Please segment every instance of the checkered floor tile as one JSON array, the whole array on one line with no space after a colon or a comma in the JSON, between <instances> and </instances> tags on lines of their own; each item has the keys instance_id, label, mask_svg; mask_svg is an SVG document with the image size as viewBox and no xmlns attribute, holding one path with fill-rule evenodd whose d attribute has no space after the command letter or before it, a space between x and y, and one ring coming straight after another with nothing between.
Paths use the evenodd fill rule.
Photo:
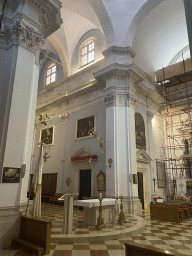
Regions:
<instances>
[{"instance_id":1,"label":"checkered floor tile","mask_svg":"<svg viewBox=\"0 0 192 256\"><path fill-rule=\"evenodd\" d=\"M79 243L64 244L52 243L51 246L51 250L49 256L117 256L125 256L124 242L133 241L139 244L148 245L153 246L160 249L164 249L171 250L173 253L177 251L178 252L187 255L192 255L192 218L184 221L180 223L164 222L156 220L150 220L150 214L148 211L144 211L141 217L143 217L146 221L145 230L140 233L136 235L127 237L123 239L106 241L101 242ZM60 233L61 231L63 207L57 206L42 205L42 214L43 218L50 219L52 222L52 233ZM83 211L79 211L78 209L74 209L73 226L73 232L87 232L91 233L92 231L90 227L85 227L82 221L83 215ZM128 223L131 225L136 225L136 219L132 218L128 219ZM113 225L112 229L119 225ZM99 230L94 232L100 232Z\"/></svg>"}]
</instances>

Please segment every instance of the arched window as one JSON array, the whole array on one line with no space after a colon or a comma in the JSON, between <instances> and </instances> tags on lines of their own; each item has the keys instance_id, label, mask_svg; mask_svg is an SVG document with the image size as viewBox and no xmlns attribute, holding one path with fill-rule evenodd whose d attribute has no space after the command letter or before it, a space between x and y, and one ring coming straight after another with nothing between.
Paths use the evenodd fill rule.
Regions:
<instances>
[{"instance_id":1,"label":"arched window","mask_svg":"<svg viewBox=\"0 0 192 256\"><path fill-rule=\"evenodd\" d=\"M91 39L87 41L81 46L80 51L80 67L84 66L94 61L95 59L95 40L93 39Z\"/></svg>"},{"instance_id":2,"label":"arched window","mask_svg":"<svg viewBox=\"0 0 192 256\"><path fill-rule=\"evenodd\" d=\"M145 125L142 115L139 113L135 113L135 125L136 141L136 148L141 149L146 149L146 145L145 132Z\"/></svg>"},{"instance_id":3,"label":"arched window","mask_svg":"<svg viewBox=\"0 0 192 256\"><path fill-rule=\"evenodd\" d=\"M56 81L56 65L55 63L51 63L53 64L49 65L46 71L46 85L48 85Z\"/></svg>"}]
</instances>

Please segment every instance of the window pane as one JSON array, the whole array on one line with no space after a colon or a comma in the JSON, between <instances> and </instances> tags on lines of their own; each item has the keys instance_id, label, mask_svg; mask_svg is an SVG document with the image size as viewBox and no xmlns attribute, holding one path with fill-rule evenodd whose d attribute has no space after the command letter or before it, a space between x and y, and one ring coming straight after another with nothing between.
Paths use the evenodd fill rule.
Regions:
<instances>
[{"instance_id":1,"label":"window pane","mask_svg":"<svg viewBox=\"0 0 192 256\"><path fill-rule=\"evenodd\" d=\"M90 62L94 60L94 51L93 51L89 53L88 56L88 62Z\"/></svg>"},{"instance_id":2,"label":"window pane","mask_svg":"<svg viewBox=\"0 0 192 256\"><path fill-rule=\"evenodd\" d=\"M90 44L89 45L89 51L93 50L94 48L94 42Z\"/></svg>"},{"instance_id":3,"label":"window pane","mask_svg":"<svg viewBox=\"0 0 192 256\"><path fill-rule=\"evenodd\" d=\"M48 77L51 73L51 69L48 69L47 71L47 75Z\"/></svg>"},{"instance_id":4,"label":"window pane","mask_svg":"<svg viewBox=\"0 0 192 256\"><path fill-rule=\"evenodd\" d=\"M87 53L87 46L83 48L82 49L82 55L88 54Z\"/></svg>"},{"instance_id":5,"label":"window pane","mask_svg":"<svg viewBox=\"0 0 192 256\"><path fill-rule=\"evenodd\" d=\"M83 66L83 65L87 64L87 55L83 56L82 57L82 61L81 65Z\"/></svg>"},{"instance_id":6,"label":"window pane","mask_svg":"<svg viewBox=\"0 0 192 256\"><path fill-rule=\"evenodd\" d=\"M52 69L52 73L56 72L56 66L53 66Z\"/></svg>"},{"instance_id":7,"label":"window pane","mask_svg":"<svg viewBox=\"0 0 192 256\"><path fill-rule=\"evenodd\" d=\"M55 73L51 75L51 83L55 81L56 74Z\"/></svg>"},{"instance_id":8,"label":"window pane","mask_svg":"<svg viewBox=\"0 0 192 256\"><path fill-rule=\"evenodd\" d=\"M50 84L50 77L49 75L46 79L46 85Z\"/></svg>"}]
</instances>

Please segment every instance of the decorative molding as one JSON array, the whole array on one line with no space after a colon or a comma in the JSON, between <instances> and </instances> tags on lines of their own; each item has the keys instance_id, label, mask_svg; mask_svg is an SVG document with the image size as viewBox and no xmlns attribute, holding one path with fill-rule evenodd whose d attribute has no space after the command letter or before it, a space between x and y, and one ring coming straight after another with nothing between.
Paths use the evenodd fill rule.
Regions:
<instances>
[{"instance_id":1,"label":"decorative molding","mask_svg":"<svg viewBox=\"0 0 192 256\"><path fill-rule=\"evenodd\" d=\"M14 44L18 45L19 44L32 51L35 52L43 45L44 41L43 35L37 32L31 27L27 26L27 25L20 21L16 21L11 25L4 24L0 35L0 47L8 49L9 48Z\"/></svg>"},{"instance_id":2,"label":"decorative molding","mask_svg":"<svg viewBox=\"0 0 192 256\"><path fill-rule=\"evenodd\" d=\"M129 92L127 95L127 104L129 107L133 107L135 104L137 100L137 97L135 97L134 93Z\"/></svg>"},{"instance_id":3,"label":"decorative molding","mask_svg":"<svg viewBox=\"0 0 192 256\"><path fill-rule=\"evenodd\" d=\"M136 156L137 162L146 163L150 163L152 160L150 156L148 154L145 149L141 149L136 152Z\"/></svg>"},{"instance_id":4,"label":"decorative molding","mask_svg":"<svg viewBox=\"0 0 192 256\"><path fill-rule=\"evenodd\" d=\"M87 156L83 156L71 157L71 162L88 161L90 159L94 161L98 160L97 159L97 155L89 155Z\"/></svg>"},{"instance_id":5,"label":"decorative molding","mask_svg":"<svg viewBox=\"0 0 192 256\"><path fill-rule=\"evenodd\" d=\"M44 35L45 39L46 38L58 29L63 22L62 18L61 17L60 10L62 6L61 2L58 0L46 0L48 1L40 0L26 0L35 7L39 12L39 19L42 26L42 31Z\"/></svg>"},{"instance_id":6,"label":"decorative molding","mask_svg":"<svg viewBox=\"0 0 192 256\"><path fill-rule=\"evenodd\" d=\"M106 97L105 95L104 102L106 103L106 107L116 106L121 107L134 106L135 102L137 101L137 97L135 97L135 92L134 88L122 87L113 87L105 89Z\"/></svg>"},{"instance_id":7,"label":"decorative molding","mask_svg":"<svg viewBox=\"0 0 192 256\"><path fill-rule=\"evenodd\" d=\"M103 51L102 54L106 57L110 54L114 54L112 55L117 54L115 55L121 54L121 55L123 54L130 55L132 59L133 58L134 58L136 54L131 47L123 47L111 46L111 47Z\"/></svg>"},{"instance_id":8,"label":"decorative molding","mask_svg":"<svg viewBox=\"0 0 192 256\"><path fill-rule=\"evenodd\" d=\"M67 112L59 116L60 119L62 124L66 124L68 119L68 113Z\"/></svg>"},{"instance_id":9,"label":"decorative molding","mask_svg":"<svg viewBox=\"0 0 192 256\"><path fill-rule=\"evenodd\" d=\"M124 64L114 63L112 64L107 66L100 70L96 72L93 72L94 77L99 81L105 81L113 77L118 78L129 78L129 77L133 78L136 83L142 82L145 76L144 72L143 72L134 64Z\"/></svg>"},{"instance_id":10,"label":"decorative molding","mask_svg":"<svg viewBox=\"0 0 192 256\"><path fill-rule=\"evenodd\" d=\"M114 106L116 106L116 93L114 92L113 92L106 94L106 95L104 99L104 103L105 102L107 107Z\"/></svg>"}]
</instances>

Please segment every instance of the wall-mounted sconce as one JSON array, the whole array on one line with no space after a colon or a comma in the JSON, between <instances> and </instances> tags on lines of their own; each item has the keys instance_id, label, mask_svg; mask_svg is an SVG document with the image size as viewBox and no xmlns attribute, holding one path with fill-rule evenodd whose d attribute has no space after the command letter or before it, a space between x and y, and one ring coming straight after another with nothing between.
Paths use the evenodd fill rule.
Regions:
<instances>
[{"instance_id":1,"label":"wall-mounted sconce","mask_svg":"<svg viewBox=\"0 0 192 256\"><path fill-rule=\"evenodd\" d=\"M111 168L113 161L110 157L108 160L108 167Z\"/></svg>"}]
</instances>

